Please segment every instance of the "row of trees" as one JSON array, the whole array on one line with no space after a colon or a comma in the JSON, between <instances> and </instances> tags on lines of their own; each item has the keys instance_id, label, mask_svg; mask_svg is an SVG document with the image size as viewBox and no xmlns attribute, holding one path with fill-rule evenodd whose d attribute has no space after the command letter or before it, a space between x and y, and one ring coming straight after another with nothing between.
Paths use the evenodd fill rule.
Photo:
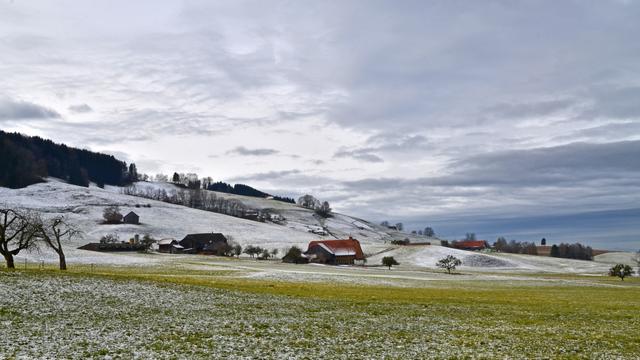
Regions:
<instances>
[{"instance_id":1,"label":"row of trees","mask_svg":"<svg viewBox=\"0 0 640 360\"><path fill-rule=\"evenodd\" d=\"M106 184L119 186L129 183L132 179L125 162L118 160L113 156L70 147L37 137L30 137L15 133L8 133L0 131L0 182L0 186L18 188L41 182L43 178L50 176L65 180L74 185L88 186L90 182L94 182L101 186Z\"/></svg>"},{"instance_id":2,"label":"row of trees","mask_svg":"<svg viewBox=\"0 0 640 360\"><path fill-rule=\"evenodd\" d=\"M311 195L307 194L300 197L297 202L297 205L301 206L305 208L313 210L319 216L324 218L328 218L333 216L331 208L329 202L326 201L322 202Z\"/></svg>"},{"instance_id":3,"label":"row of trees","mask_svg":"<svg viewBox=\"0 0 640 360\"><path fill-rule=\"evenodd\" d=\"M413 230L411 233L415 235L431 237L434 237L435 235L435 231L430 227L425 227L425 229L423 230Z\"/></svg>"},{"instance_id":4,"label":"row of trees","mask_svg":"<svg viewBox=\"0 0 640 360\"><path fill-rule=\"evenodd\" d=\"M14 257L22 251L27 251L44 246L54 251L59 256L59 267L62 271L67 269L65 254L63 250L62 243L79 235L80 231L67 221L61 216L44 219L38 214L33 212L16 210L8 208L0 208L0 254L4 257L7 268L11 269L15 268Z\"/></svg>"},{"instance_id":5,"label":"row of trees","mask_svg":"<svg viewBox=\"0 0 640 360\"><path fill-rule=\"evenodd\" d=\"M265 221L271 219L271 213L265 210L261 210L250 208L238 200L234 199L228 199L217 196L214 192L198 189L185 189L167 190L160 188L156 189L147 187L139 187L135 185L131 185L122 189L123 194L141 197L150 199L189 207L193 208L237 217L253 219L254 220Z\"/></svg>"},{"instance_id":6,"label":"row of trees","mask_svg":"<svg viewBox=\"0 0 640 360\"><path fill-rule=\"evenodd\" d=\"M522 254L534 255L538 255L537 246L532 242L521 242L514 240L507 241L505 237L499 237L493 245L493 250L500 252Z\"/></svg>"},{"instance_id":7,"label":"row of trees","mask_svg":"<svg viewBox=\"0 0 640 360\"><path fill-rule=\"evenodd\" d=\"M207 177L199 178L197 174L193 173L186 173L188 174L174 172L171 178L171 183L191 189L200 189L252 197L265 198L271 197L275 200L291 203L295 203L295 200L291 198L279 196L274 196L256 189L250 186L243 184L237 184L233 185L220 181L214 182L211 177ZM168 176L161 174L157 174L155 178L157 181L168 182Z\"/></svg>"},{"instance_id":8,"label":"row of trees","mask_svg":"<svg viewBox=\"0 0 640 360\"><path fill-rule=\"evenodd\" d=\"M399 222L394 225L393 225L388 221L385 220L380 223L381 226L388 228L394 229L399 231L403 231L404 230L404 226L403 223Z\"/></svg>"},{"instance_id":9,"label":"row of trees","mask_svg":"<svg viewBox=\"0 0 640 360\"><path fill-rule=\"evenodd\" d=\"M565 258L585 260L593 260L593 250L591 247L583 245L579 243L570 244L562 243L559 245L552 245L550 252L551 257Z\"/></svg>"}]
</instances>

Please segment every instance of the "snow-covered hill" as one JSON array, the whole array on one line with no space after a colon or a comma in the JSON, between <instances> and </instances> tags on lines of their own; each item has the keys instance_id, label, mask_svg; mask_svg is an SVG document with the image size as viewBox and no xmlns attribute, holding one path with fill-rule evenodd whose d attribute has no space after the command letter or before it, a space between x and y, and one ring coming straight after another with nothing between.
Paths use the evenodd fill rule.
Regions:
<instances>
[{"instance_id":1,"label":"snow-covered hill","mask_svg":"<svg viewBox=\"0 0 640 360\"><path fill-rule=\"evenodd\" d=\"M321 220L314 216L312 211L290 204L273 200L262 199L219 193L215 193L222 197L234 198L253 208L269 208L286 217L286 224L263 223L123 194L121 188L109 187L103 189L93 186L87 188L70 185L52 178L47 182L33 185L20 189L0 188L0 205L37 211L46 216L64 215L82 231L82 237L67 245L70 261L76 260L80 261L85 256L92 257L87 261L104 262L117 257L119 262L128 262L136 257L132 254L129 260L126 256L112 256L75 249L89 242L97 242L102 235L116 233L121 240L127 240L135 234L149 234L155 238L171 238L182 239L187 233L220 232L242 245L258 245L272 249L283 249L295 244L305 248L309 241L317 239L354 236L360 240L366 252L374 252L385 247L390 240L403 238L409 235L386 229L362 220L339 214L321 224ZM101 225L103 209L117 204L123 214L134 210L140 217L141 225ZM308 231L323 227L332 235L320 236ZM138 186L155 186L172 187L172 184L138 183ZM104 257L105 261L99 261Z\"/></svg>"}]
</instances>

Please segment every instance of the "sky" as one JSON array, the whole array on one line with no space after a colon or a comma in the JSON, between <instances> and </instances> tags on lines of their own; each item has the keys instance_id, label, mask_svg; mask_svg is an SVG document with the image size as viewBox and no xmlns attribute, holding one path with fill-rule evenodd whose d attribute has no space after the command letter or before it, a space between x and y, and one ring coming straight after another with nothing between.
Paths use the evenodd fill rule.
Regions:
<instances>
[{"instance_id":1,"label":"sky","mask_svg":"<svg viewBox=\"0 0 640 360\"><path fill-rule=\"evenodd\" d=\"M308 193L330 202L334 210L374 221L403 222L408 230L432 226L440 236L456 239L471 231L492 242L498 235L519 240L578 241L598 247L640 249L640 3L636 1L356 1L64 1L0 0L0 129L45 137L74 146L110 153L148 174L190 172L232 183L245 183L274 194L296 197Z\"/></svg>"}]
</instances>

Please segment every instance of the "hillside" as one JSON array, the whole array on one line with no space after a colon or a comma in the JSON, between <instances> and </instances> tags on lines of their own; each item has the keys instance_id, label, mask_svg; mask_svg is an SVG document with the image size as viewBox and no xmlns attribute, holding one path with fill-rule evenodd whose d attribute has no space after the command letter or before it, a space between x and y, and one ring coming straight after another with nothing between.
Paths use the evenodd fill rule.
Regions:
<instances>
[{"instance_id":1,"label":"hillside","mask_svg":"<svg viewBox=\"0 0 640 360\"><path fill-rule=\"evenodd\" d=\"M6 206L39 211L48 216L63 215L79 227L83 234L73 243L68 245L70 262L76 261L91 262L115 261L116 263L139 260L137 256L112 255L93 253L75 249L77 246L96 241L105 234L116 233L122 241L136 234L149 234L155 238L171 237L181 239L188 233L209 232L221 232L242 245L258 245L272 249L283 249L292 245L305 246L311 240L323 237L309 232L310 229L317 229L321 227L320 221L314 216L312 211L279 201L219 193L220 197L231 197L247 203L256 208L272 208L287 219L284 225L269 223L263 223L122 194L122 188L108 186L104 189L93 186L86 188L72 185L56 180L50 179L45 183L36 184L20 189L0 188L0 203ZM324 225L333 236L323 236L327 238L354 236L361 240L367 251L376 251L390 240L402 237L406 234L386 230L362 220L337 213L334 218L328 219ZM113 205L119 206L122 212L134 211L140 215L141 225L101 225L103 209ZM143 186L174 186L169 184L147 183L139 183ZM31 258L49 257L45 254L30 254ZM151 205L147 207L135 205ZM91 259L83 259L87 255ZM148 257L141 261L149 261Z\"/></svg>"}]
</instances>

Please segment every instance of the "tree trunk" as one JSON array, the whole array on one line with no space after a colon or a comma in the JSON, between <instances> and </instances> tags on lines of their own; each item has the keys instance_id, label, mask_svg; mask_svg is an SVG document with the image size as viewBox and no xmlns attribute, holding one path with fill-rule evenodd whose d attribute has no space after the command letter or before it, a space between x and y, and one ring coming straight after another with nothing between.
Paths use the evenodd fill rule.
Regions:
<instances>
[{"instance_id":1,"label":"tree trunk","mask_svg":"<svg viewBox=\"0 0 640 360\"><path fill-rule=\"evenodd\" d=\"M61 251L59 254L59 269L62 270L67 270L66 260L65 256Z\"/></svg>"},{"instance_id":2,"label":"tree trunk","mask_svg":"<svg viewBox=\"0 0 640 360\"><path fill-rule=\"evenodd\" d=\"M12 254L8 253L9 254L3 254L6 261L7 268L10 269L15 269L14 259Z\"/></svg>"}]
</instances>

